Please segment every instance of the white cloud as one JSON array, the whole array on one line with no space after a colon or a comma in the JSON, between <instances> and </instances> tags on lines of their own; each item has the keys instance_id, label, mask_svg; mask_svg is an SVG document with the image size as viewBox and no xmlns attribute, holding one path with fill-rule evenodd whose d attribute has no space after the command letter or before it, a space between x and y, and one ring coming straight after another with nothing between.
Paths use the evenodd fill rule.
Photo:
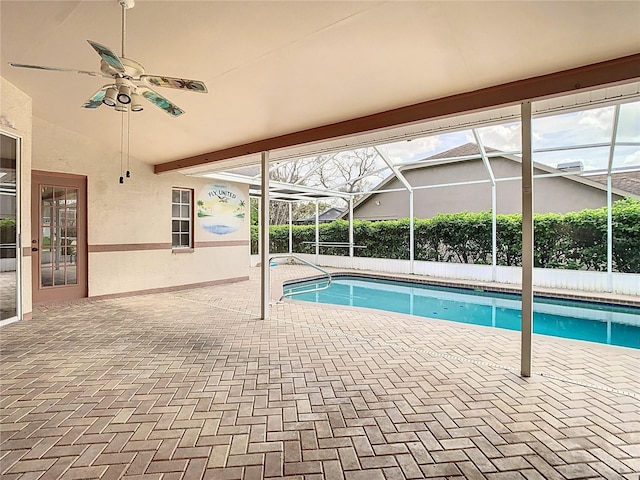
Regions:
<instances>
[{"instance_id":1,"label":"white cloud","mask_svg":"<svg viewBox=\"0 0 640 480\"><path fill-rule=\"evenodd\" d=\"M612 130L612 126L614 110L611 106L606 108L600 108L579 112L578 124L586 126L588 128L594 128L601 131L610 133Z\"/></svg>"},{"instance_id":2,"label":"white cloud","mask_svg":"<svg viewBox=\"0 0 640 480\"><path fill-rule=\"evenodd\" d=\"M623 164L625 166L640 166L640 150L637 150L637 151L631 154L624 157Z\"/></svg>"},{"instance_id":3,"label":"white cloud","mask_svg":"<svg viewBox=\"0 0 640 480\"><path fill-rule=\"evenodd\" d=\"M640 141L640 102L622 105L620 108L620 119L618 127L617 139L620 141L636 142Z\"/></svg>"},{"instance_id":4,"label":"white cloud","mask_svg":"<svg viewBox=\"0 0 640 480\"><path fill-rule=\"evenodd\" d=\"M613 121L614 107L604 107L594 109L551 116L534 119L533 123L534 141L534 148L541 148L572 145L580 145L607 142L611 140L611 136Z\"/></svg>"},{"instance_id":5,"label":"white cloud","mask_svg":"<svg viewBox=\"0 0 640 480\"><path fill-rule=\"evenodd\" d=\"M379 147L394 163L413 160L428 156L434 153L442 143L439 135L415 139L411 141L404 141L387 144Z\"/></svg>"},{"instance_id":6,"label":"white cloud","mask_svg":"<svg viewBox=\"0 0 640 480\"><path fill-rule=\"evenodd\" d=\"M492 148L504 151L519 151L521 148L521 123L514 123L485 127L478 129L478 131L485 148ZM475 139L472 133L467 133L467 141L475 143Z\"/></svg>"}]
</instances>

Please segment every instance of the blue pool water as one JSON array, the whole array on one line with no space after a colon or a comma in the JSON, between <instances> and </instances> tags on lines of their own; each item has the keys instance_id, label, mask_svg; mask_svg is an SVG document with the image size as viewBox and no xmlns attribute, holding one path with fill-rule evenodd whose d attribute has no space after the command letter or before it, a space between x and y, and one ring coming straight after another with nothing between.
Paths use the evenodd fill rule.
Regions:
<instances>
[{"instance_id":1,"label":"blue pool water","mask_svg":"<svg viewBox=\"0 0 640 480\"><path fill-rule=\"evenodd\" d=\"M519 331L521 323L521 303L519 295L417 284L402 281L370 279L359 277L340 276L334 278L329 288L321 291L292 295L293 299L329 304L365 307L432 318ZM534 312L533 327L534 333L640 349L640 308L535 297L534 302ZM326 285L326 279L313 282L299 283L285 287L285 293L312 289L316 285Z\"/></svg>"}]
</instances>

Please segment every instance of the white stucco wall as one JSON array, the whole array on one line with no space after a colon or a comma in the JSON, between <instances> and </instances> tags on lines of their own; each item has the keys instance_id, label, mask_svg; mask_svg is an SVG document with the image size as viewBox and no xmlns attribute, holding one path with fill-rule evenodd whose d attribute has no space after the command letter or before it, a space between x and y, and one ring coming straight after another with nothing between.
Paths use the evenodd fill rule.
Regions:
<instances>
[{"instance_id":1,"label":"white stucco wall","mask_svg":"<svg viewBox=\"0 0 640 480\"><path fill-rule=\"evenodd\" d=\"M65 128L33 117L33 170L53 171L87 176L88 230L89 257L88 262L88 296L97 296L173 287L247 277L249 262L249 228L248 191L246 186L236 185L246 197L245 222L239 230L227 235L214 235L200 228L198 218L194 219L194 238L197 247L191 252L174 253L167 245L171 243L171 187L194 188L194 204L197 200L199 193L211 180L188 177L177 173L154 175L152 165L141 163L132 158L130 163L131 177L122 184L118 182L120 174L120 161L119 144L112 147L98 144ZM207 246L198 246L199 242L207 242Z\"/></svg>"},{"instance_id":2,"label":"white stucco wall","mask_svg":"<svg viewBox=\"0 0 640 480\"><path fill-rule=\"evenodd\" d=\"M20 181L18 186L20 198L20 216L18 224L18 232L22 234L22 252L20 278L21 276L21 315L30 316L32 309L31 278L30 236L23 232L30 232L30 201L31 179L32 131L32 100L26 94L0 76L0 130L4 133L19 138L20 147L18 163L20 171Z\"/></svg>"}]
</instances>

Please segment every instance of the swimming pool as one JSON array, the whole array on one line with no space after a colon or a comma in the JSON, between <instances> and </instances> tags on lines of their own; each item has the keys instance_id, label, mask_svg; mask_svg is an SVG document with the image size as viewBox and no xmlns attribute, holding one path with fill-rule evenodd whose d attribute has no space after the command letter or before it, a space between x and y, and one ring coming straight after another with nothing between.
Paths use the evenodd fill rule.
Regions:
<instances>
[{"instance_id":1,"label":"swimming pool","mask_svg":"<svg viewBox=\"0 0 640 480\"><path fill-rule=\"evenodd\" d=\"M323 290L292 295L292 299L322 303L364 307L431 318L519 331L521 323L521 306L520 295L413 283L397 280L385 280L351 276L334 276L330 288ZM640 308L576 301L535 297L533 327L534 333L640 349ZM326 285L326 280L317 280L285 286L285 293L308 290L316 285Z\"/></svg>"}]
</instances>

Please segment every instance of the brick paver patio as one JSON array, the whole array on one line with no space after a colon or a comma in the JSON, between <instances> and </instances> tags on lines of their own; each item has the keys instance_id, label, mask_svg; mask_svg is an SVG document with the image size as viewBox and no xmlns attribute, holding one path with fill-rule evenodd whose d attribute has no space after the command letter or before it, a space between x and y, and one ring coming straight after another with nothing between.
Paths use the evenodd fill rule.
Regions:
<instances>
[{"instance_id":1,"label":"brick paver patio","mask_svg":"<svg viewBox=\"0 0 640 480\"><path fill-rule=\"evenodd\" d=\"M0 473L2 479L22 478L233 479L273 478L371 480L417 478L517 479L640 478L640 351L534 335L535 375L528 379L519 378L519 334L368 310L288 302L274 306L269 321L259 320L257 271L249 282L170 293L85 301L37 308L32 319L1 328ZM276 282L307 273L302 267L282 266L272 269Z\"/></svg>"}]
</instances>

